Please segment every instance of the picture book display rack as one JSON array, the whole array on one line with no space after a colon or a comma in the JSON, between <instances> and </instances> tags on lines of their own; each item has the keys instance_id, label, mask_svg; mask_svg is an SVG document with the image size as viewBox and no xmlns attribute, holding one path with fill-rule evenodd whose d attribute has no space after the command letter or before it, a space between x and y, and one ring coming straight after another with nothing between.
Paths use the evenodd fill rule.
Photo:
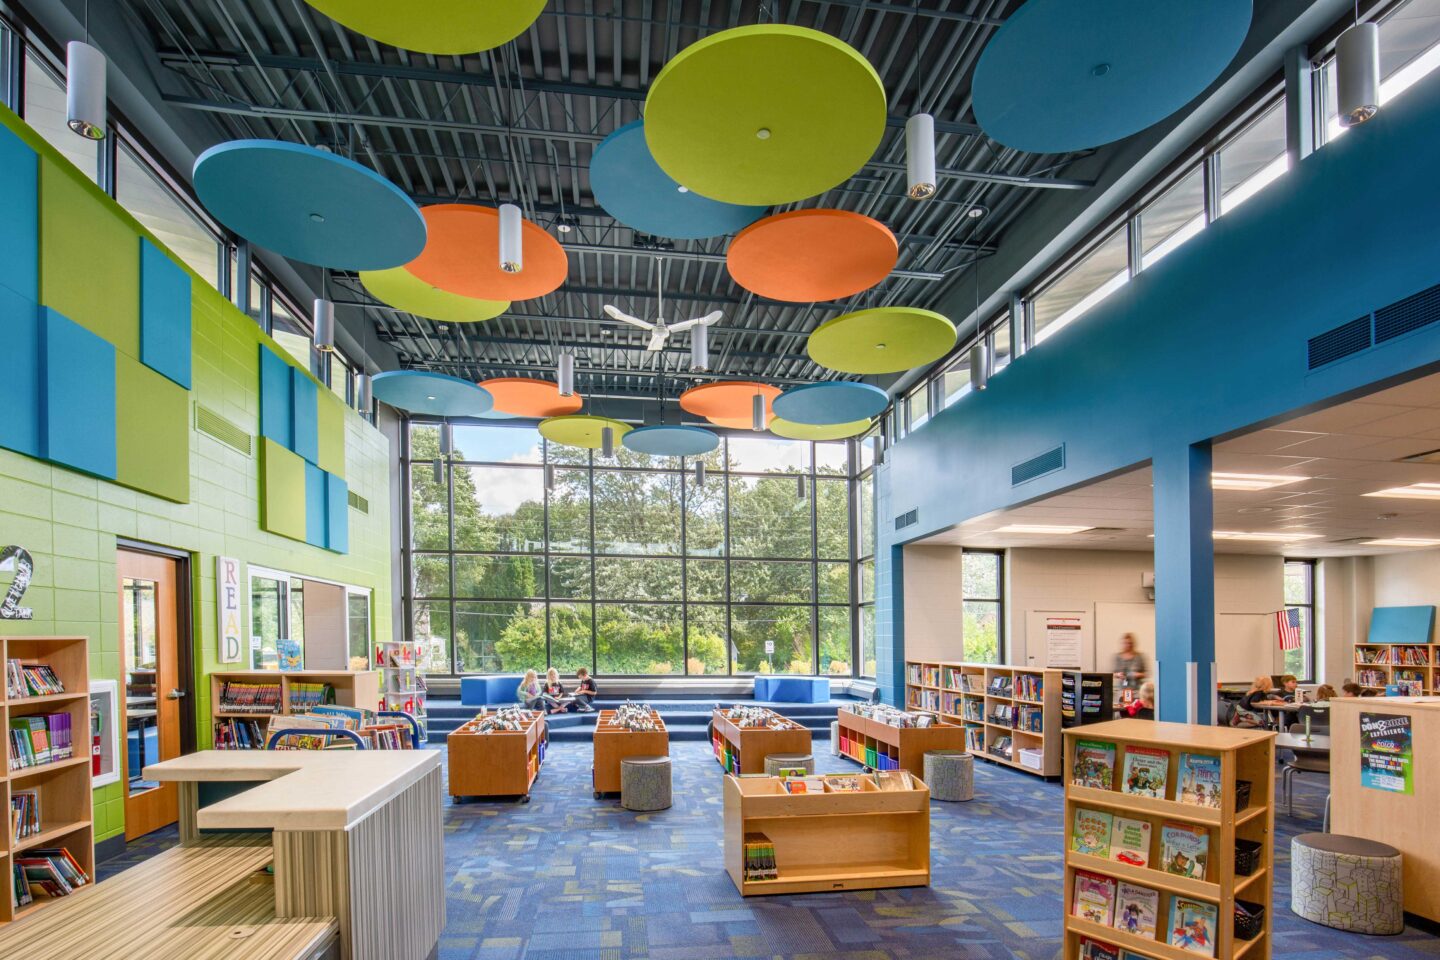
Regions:
<instances>
[{"instance_id":1,"label":"picture book display rack","mask_svg":"<svg viewBox=\"0 0 1440 960\"><path fill-rule=\"evenodd\" d=\"M1274 823L1274 734L1269 732L1124 719L1065 730L1065 855L1064 902L1065 957L1079 957L1086 940L1152 960L1193 960L1200 955L1226 960L1267 960L1271 955Z\"/></svg>"},{"instance_id":2,"label":"picture book display rack","mask_svg":"<svg viewBox=\"0 0 1440 960\"><path fill-rule=\"evenodd\" d=\"M374 665L380 676L380 692L384 710L406 712L418 722L421 742L428 740L428 713L427 709L428 689L421 663L424 642L399 640L376 643Z\"/></svg>"},{"instance_id":3,"label":"picture book display rack","mask_svg":"<svg viewBox=\"0 0 1440 960\"><path fill-rule=\"evenodd\" d=\"M652 709L649 718L655 728L648 730L630 730L615 723L616 710L603 710L598 713L593 743L593 792L596 799L607 793L615 793L621 791L621 759L632 756L669 756L669 740L668 731L658 713Z\"/></svg>"},{"instance_id":4,"label":"picture book display rack","mask_svg":"<svg viewBox=\"0 0 1440 960\"><path fill-rule=\"evenodd\" d=\"M964 727L965 746L974 756L1045 777L1059 776L1063 764L1060 709L1061 677L1065 671L991 664L936 661L907 661L905 703L908 710L931 713L944 722Z\"/></svg>"},{"instance_id":5,"label":"picture book display rack","mask_svg":"<svg viewBox=\"0 0 1440 960\"><path fill-rule=\"evenodd\" d=\"M528 802L531 790L544 761L548 738L544 713L532 712L519 731L478 732L478 719L468 722L449 734L446 739L450 794L455 798L482 796L514 796Z\"/></svg>"},{"instance_id":6,"label":"picture book display rack","mask_svg":"<svg viewBox=\"0 0 1440 960\"><path fill-rule=\"evenodd\" d=\"M770 754L811 753L811 733L809 729L772 711L761 708L748 708L751 714L763 716L766 726L742 726L728 718L724 709L717 707L712 714L712 745L717 761L730 773L764 773L766 756Z\"/></svg>"},{"instance_id":7,"label":"picture book display rack","mask_svg":"<svg viewBox=\"0 0 1440 960\"><path fill-rule=\"evenodd\" d=\"M873 769L887 770L904 769L920 777L924 772L924 752L931 750L966 750L964 727L940 721L927 728L893 726L842 708L837 711L840 754Z\"/></svg>"}]
</instances>

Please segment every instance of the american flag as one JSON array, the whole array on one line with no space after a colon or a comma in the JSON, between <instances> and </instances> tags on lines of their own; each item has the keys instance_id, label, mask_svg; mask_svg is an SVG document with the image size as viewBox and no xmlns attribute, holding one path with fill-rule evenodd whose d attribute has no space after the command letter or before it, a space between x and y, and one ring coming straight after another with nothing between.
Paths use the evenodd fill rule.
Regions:
<instances>
[{"instance_id":1,"label":"american flag","mask_svg":"<svg viewBox=\"0 0 1440 960\"><path fill-rule=\"evenodd\" d=\"M1299 608L1291 607L1276 613L1276 624L1280 647L1282 651L1296 650L1301 648L1302 642L1300 612Z\"/></svg>"}]
</instances>

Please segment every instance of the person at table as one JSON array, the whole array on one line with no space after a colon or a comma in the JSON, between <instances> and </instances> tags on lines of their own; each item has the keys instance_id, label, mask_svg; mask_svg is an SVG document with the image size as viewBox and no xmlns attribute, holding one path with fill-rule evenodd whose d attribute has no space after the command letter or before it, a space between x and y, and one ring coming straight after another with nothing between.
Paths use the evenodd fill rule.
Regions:
<instances>
[{"instance_id":1,"label":"person at table","mask_svg":"<svg viewBox=\"0 0 1440 960\"><path fill-rule=\"evenodd\" d=\"M1127 633L1122 636L1120 643L1120 650L1115 657L1114 673L1126 687L1134 688L1146 675L1147 665L1144 656L1136 650L1136 639L1133 633Z\"/></svg>"},{"instance_id":2,"label":"person at table","mask_svg":"<svg viewBox=\"0 0 1440 960\"><path fill-rule=\"evenodd\" d=\"M1271 679L1269 675L1257 675L1241 699L1232 721L1232 725L1246 727L1259 727L1265 725L1264 713L1261 704L1271 698Z\"/></svg>"},{"instance_id":3,"label":"person at table","mask_svg":"<svg viewBox=\"0 0 1440 960\"><path fill-rule=\"evenodd\" d=\"M1362 687L1358 684L1352 681L1347 681L1342 684L1342 696L1346 698L1356 698L1362 695Z\"/></svg>"},{"instance_id":4,"label":"person at table","mask_svg":"<svg viewBox=\"0 0 1440 960\"><path fill-rule=\"evenodd\" d=\"M546 679L543 689L543 695L549 713L565 713L572 707L573 701L565 700L566 692L556 668L552 667L547 672Z\"/></svg>"},{"instance_id":5,"label":"person at table","mask_svg":"<svg viewBox=\"0 0 1440 960\"><path fill-rule=\"evenodd\" d=\"M1128 716L1133 719L1150 720L1155 720L1155 686L1153 681L1147 680L1141 683L1137 697L1127 709Z\"/></svg>"},{"instance_id":6,"label":"person at table","mask_svg":"<svg viewBox=\"0 0 1440 960\"><path fill-rule=\"evenodd\" d=\"M517 689L517 700L526 708L532 710L541 710L545 709L544 691L539 681L537 671L530 669L525 672L521 683Z\"/></svg>"},{"instance_id":7,"label":"person at table","mask_svg":"<svg viewBox=\"0 0 1440 960\"><path fill-rule=\"evenodd\" d=\"M1334 687L1328 684L1321 684L1316 688L1315 699L1316 702L1322 702L1337 698L1337 693Z\"/></svg>"},{"instance_id":8,"label":"person at table","mask_svg":"<svg viewBox=\"0 0 1440 960\"><path fill-rule=\"evenodd\" d=\"M577 687L574 696L577 709L584 712L594 712L593 701L598 692L595 682L589 675L588 669L581 667L576 671Z\"/></svg>"},{"instance_id":9,"label":"person at table","mask_svg":"<svg viewBox=\"0 0 1440 960\"><path fill-rule=\"evenodd\" d=\"M1287 703L1291 703L1295 702L1297 698L1298 678L1291 674L1287 674L1282 677L1281 685L1281 689L1278 694L1278 700Z\"/></svg>"}]
</instances>

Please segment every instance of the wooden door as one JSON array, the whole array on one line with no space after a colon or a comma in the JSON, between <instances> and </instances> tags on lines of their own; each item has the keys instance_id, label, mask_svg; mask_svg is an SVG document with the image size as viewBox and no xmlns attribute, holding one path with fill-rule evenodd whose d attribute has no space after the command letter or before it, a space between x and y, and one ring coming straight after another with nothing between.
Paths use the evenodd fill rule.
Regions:
<instances>
[{"instance_id":1,"label":"wooden door","mask_svg":"<svg viewBox=\"0 0 1440 960\"><path fill-rule=\"evenodd\" d=\"M177 785L144 780L142 771L146 764L178 757L181 752L181 700L189 695L188 680L180 676L179 625L180 621L179 560L121 549L117 553L117 572L120 601L120 658L125 687L124 715L123 781L125 788L125 837L129 841L177 821Z\"/></svg>"}]
</instances>

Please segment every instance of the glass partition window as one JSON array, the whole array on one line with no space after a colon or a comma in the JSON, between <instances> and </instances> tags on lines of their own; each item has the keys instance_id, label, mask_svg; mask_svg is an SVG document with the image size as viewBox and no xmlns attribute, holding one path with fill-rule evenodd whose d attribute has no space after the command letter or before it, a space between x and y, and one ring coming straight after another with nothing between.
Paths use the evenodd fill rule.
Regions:
<instances>
[{"instance_id":1,"label":"glass partition window","mask_svg":"<svg viewBox=\"0 0 1440 960\"><path fill-rule=\"evenodd\" d=\"M1139 216L1138 222L1141 238L1142 267L1148 268L1201 231L1206 225L1204 177L1202 168L1197 166L1167 191L1148 205Z\"/></svg>"},{"instance_id":2,"label":"glass partition window","mask_svg":"<svg viewBox=\"0 0 1440 960\"><path fill-rule=\"evenodd\" d=\"M735 436L706 458L707 478L697 484L692 459L643 456L621 448L609 460L578 448L547 445L534 428L471 424L452 428L454 454L442 457L437 424L414 422L408 433L409 516L407 605L412 636L426 643L434 672L509 672L552 665L568 675L581 666L606 675L697 675L793 672L849 675L854 669L851 445Z\"/></svg>"},{"instance_id":3,"label":"glass partition window","mask_svg":"<svg viewBox=\"0 0 1440 960\"><path fill-rule=\"evenodd\" d=\"M116 200L174 254L204 280L214 286L217 282L220 243L218 238L198 219L174 192L151 168L129 144L122 140L117 144L116 163Z\"/></svg>"},{"instance_id":4,"label":"glass partition window","mask_svg":"<svg viewBox=\"0 0 1440 960\"><path fill-rule=\"evenodd\" d=\"M1299 612L1301 643L1299 648L1284 651L1284 670L1305 682L1313 682L1316 644L1316 599L1315 582L1316 560L1290 560L1286 559L1284 566L1284 581L1286 609L1295 609Z\"/></svg>"},{"instance_id":5,"label":"glass partition window","mask_svg":"<svg viewBox=\"0 0 1440 960\"><path fill-rule=\"evenodd\" d=\"M1286 148L1284 104L1283 100L1267 110L1221 148L1217 157L1219 169L1220 215L1228 214L1287 171L1289 159Z\"/></svg>"},{"instance_id":6,"label":"glass partition window","mask_svg":"<svg viewBox=\"0 0 1440 960\"><path fill-rule=\"evenodd\" d=\"M99 168L99 143L79 136L69 129L67 118L66 89L63 77L41 61L35 51L27 49L25 58L23 87L24 91L23 117L28 124L87 177L96 182ZM214 260L210 271L214 272Z\"/></svg>"},{"instance_id":7,"label":"glass partition window","mask_svg":"<svg viewBox=\"0 0 1440 960\"><path fill-rule=\"evenodd\" d=\"M1001 663L1003 654L1003 552L965 550L962 556L963 649L965 662Z\"/></svg>"},{"instance_id":8,"label":"glass partition window","mask_svg":"<svg viewBox=\"0 0 1440 960\"><path fill-rule=\"evenodd\" d=\"M1091 308L1129 280L1127 229L1122 226L1107 237L1097 246L1051 283L1033 300L1034 340L1037 345L1083 315Z\"/></svg>"}]
</instances>

